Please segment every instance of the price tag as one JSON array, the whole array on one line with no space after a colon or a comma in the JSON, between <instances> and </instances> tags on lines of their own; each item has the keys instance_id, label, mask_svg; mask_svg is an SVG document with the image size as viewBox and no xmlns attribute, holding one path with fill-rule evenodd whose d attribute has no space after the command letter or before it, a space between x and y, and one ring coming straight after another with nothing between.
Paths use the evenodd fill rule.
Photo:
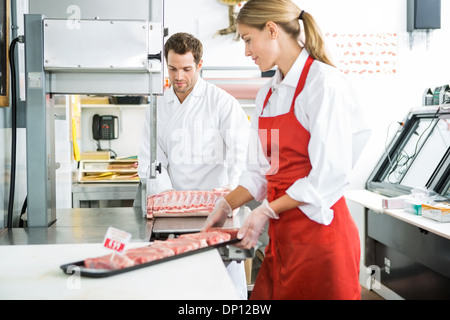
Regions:
<instances>
[{"instance_id":1,"label":"price tag","mask_svg":"<svg viewBox=\"0 0 450 320\"><path fill-rule=\"evenodd\" d=\"M104 247L114 250L120 253L124 251L126 245L130 240L132 235L129 233L119 229L113 227L109 227L106 233L104 241Z\"/></svg>"}]
</instances>

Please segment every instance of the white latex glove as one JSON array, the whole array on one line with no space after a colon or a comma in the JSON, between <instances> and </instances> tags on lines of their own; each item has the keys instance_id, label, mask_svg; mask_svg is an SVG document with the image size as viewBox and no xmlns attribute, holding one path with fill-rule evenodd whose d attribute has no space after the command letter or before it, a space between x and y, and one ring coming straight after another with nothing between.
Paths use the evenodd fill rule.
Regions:
<instances>
[{"instance_id":1,"label":"white latex glove","mask_svg":"<svg viewBox=\"0 0 450 320\"><path fill-rule=\"evenodd\" d=\"M232 214L233 210L232 209L228 203L224 198L220 198L215 204L215 206L213 210L208 216L202 229L202 230L205 229L213 227L223 227L224 224L228 216Z\"/></svg>"},{"instance_id":2,"label":"white latex glove","mask_svg":"<svg viewBox=\"0 0 450 320\"><path fill-rule=\"evenodd\" d=\"M269 219L279 219L279 216L271 209L267 200L265 199L259 207L255 208L252 212L246 219L244 223L237 233L237 238L242 240L236 246L246 249L250 249L256 245L259 237L260 236L265 225Z\"/></svg>"}]
</instances>

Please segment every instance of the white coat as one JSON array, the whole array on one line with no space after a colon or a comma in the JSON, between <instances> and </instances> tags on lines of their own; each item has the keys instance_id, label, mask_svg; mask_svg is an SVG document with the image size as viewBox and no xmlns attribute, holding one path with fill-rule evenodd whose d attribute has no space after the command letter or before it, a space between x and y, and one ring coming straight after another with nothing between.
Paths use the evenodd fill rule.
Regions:
<instances>
[{"instance_id":1,"label":"white coat","mask_svg":"<svg viewBox=\"0 0 450 320\"><path fill-rule=\"evenodd\" d=\"M223 90L199 77L192 91L181 105L172 88L167 91L163 97L158 100L157 109L157 162L162 164L162 173L157 175L156 179L151 179L147 181L148 194L156 194L170 189L179 190L210 190L228 185L236 186L241 172L245 167L245 162L250 124L245 114L237 100ZM139 176L142 180L148 177L150 157L150 130L149 126L150 108L147 108L144 126L138 156Z\"/></svg>"}]
</instances>

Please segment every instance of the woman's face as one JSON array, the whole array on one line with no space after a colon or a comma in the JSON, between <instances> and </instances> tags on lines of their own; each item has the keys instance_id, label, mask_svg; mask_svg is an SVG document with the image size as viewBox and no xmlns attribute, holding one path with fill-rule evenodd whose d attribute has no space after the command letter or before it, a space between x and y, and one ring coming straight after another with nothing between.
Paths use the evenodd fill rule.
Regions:
<instances>
[{"instance_id":1,"label":"woman's face","mask_svg":"<svg viewBox=\"0 0 450 320\"><path fill-rule=\"evenodd\" d=\"M245 44L245 56L250 56L259 67L261 71L265 71L269 70L275 66L275 62L277 57L277 43L276 38L273 37L273 33L270 28L266 27L262 30L257 29L241 23L240 22L237 26L240 37L244 40Z\"/></svg>"}]
</instances>

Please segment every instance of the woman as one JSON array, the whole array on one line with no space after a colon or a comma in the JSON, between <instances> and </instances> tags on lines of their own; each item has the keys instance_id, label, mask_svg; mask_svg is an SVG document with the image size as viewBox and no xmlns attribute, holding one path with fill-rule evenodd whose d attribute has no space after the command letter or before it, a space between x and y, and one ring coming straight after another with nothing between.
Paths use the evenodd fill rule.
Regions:
<instances>
[{"instance_id":1,"label":"woman","mask_svg":"<svg viewBox=\"0 0 450 320\"><path fill-rule=\"evenodd\" d=\"M359 154L356 142L364 143L369 136L348 84L327 56L320 32L312 16L299 8L291 0L249 0L242 8L237 19L239 33L245 44L245 55L251 57L261 70L265 71L277 66L276 74L257 94L255 115L252 119L252 128L259 138L259 152L264 154L263 160L250 163L240 179L239 186L223 199L219 201L207 220L206 227L222 225L225 218L234 209L253 199L263 202L246 219L238 234L241 248L251 248L255 245L264 226L268 220L270 241L266 248L265 256L251 295L251 299L360 299L359 271L360 249L358 230L350 214L343 196L343 189L348 183L353 163ZM304 43L300 44L301 22L304 28ZM266 165L271 166L261 175Z\"/></svg>"}]
</instances>

